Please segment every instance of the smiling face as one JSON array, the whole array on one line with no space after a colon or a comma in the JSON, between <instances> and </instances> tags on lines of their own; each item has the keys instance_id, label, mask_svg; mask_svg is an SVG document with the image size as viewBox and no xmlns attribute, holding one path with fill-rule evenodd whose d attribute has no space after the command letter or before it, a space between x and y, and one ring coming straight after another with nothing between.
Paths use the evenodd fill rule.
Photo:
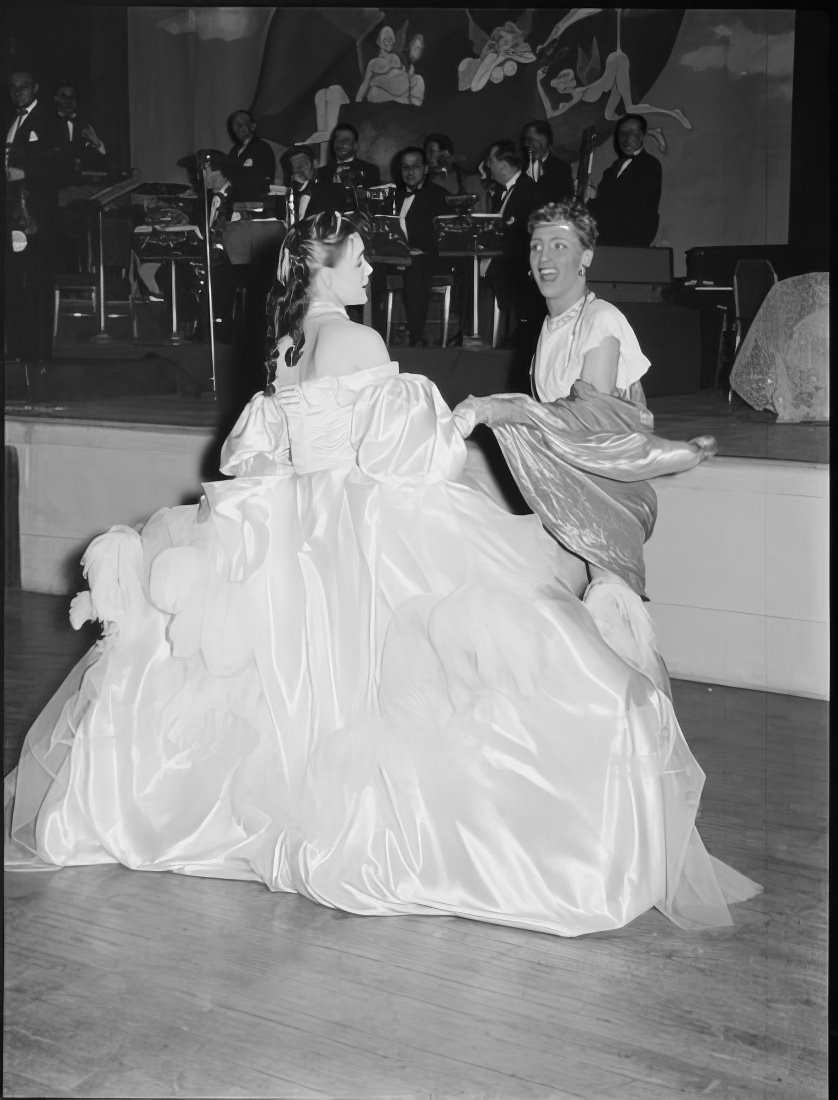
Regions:
<instances>
[{"instance_id":1,"label":"smiling face","mask_svg":"<svg viewBox=\"0 0 838 1100\"><path fill-rule=\"evenodd\" d=\"M321 283L320 296L344 306L355 305L363 305L367 300L367 287L372 268L366 260L363 241L359 234L352 234L348 239L344 248L332 267L321 268L316 277Z\"/></svg>"},{"instance_id":2,"label":"smiling face","mask_svg":"<svg viewBox=\"0 0 838 1100\"><path fill-rule=\"evenodd\" d=\"M335 156L338 161L345 161L353 158L356 150L356 141L352 131L345 129L337 129L334 135L333 145Z\"/></svg>"},{"instance_id":3,"label":"smiling face","mask_svg":"<svg viewBox=\"0 0 838 1100\"><path fill-rule=\"evenodd\" d=\"M575 229L571 224L563 222L553 225L537 226L533 232L530 244L530 267L537 287L544 297L551 316L556 316L571 306L584 292L586 276L577 274L589 266L593 257L592 250L584 248Z\"/></svg>"},{"instance_id":4,"label":"smiling face","mask_svg":"<svg viewBox=\"0 0 838 1100\"><path fill-rule=\"evenodd\" d=\"M54 98L57 114L62 118L69 118L74 114L77 108L77 97L74 88L68 85L64 85L57 88Z\"/></svg>"},{"instance_id":5,"label":"smiling face","mask_svg":"<svg viewBox=\"0 0 838 1100\"><path fill-rule=\"evenodd\" d=\"M255 124L251 118L244 112L240 112L233 117L230 126L234 138L239 145L244 145L252 136L255 131Z\"/></svg>"},{"instance_id":6,"label":"smiling face","mask_svg":"<svg viewBox=\"0 0 838 1100\"><path fill-rule=\"evenodd\" d=\"M543 160L547 153L549 147L547 138L538 132L534 126L527 126L523 133L523 145L530 157Z\"/></svg>"},{"instance_id":7,"label":"smiling face","mask_svg":"<svg viewBox=\"0 0 838 1100\"><path fill-rule=\"evenodd\" d=\"M422 156L417 152L407 152L401 157L400 164L401 176L406 187L412 190L418 188L422 183L428 171L428 167L423 160Z\"/></svg>"},{"instance_id":8,"label":"smiling face","mask_svg":"<svg viewBox=\"0 0 838 1100\"><path fill-rule=\"evenodd\" d=\"M642 125L635 119L629 119L619 123L617 134L617 142L621 152L626 156L631 156L640 150L644 143L644 135Z\"/></svg>"}]
</instances>

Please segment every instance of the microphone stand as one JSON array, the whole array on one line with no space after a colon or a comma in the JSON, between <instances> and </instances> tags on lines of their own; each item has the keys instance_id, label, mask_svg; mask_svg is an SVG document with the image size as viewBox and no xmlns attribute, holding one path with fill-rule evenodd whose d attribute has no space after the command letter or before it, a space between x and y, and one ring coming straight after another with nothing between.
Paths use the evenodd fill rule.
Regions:
<instances>
[{"instance_id":1,"label":"microphone stand","mask_svg":"<svg viewBox=\"0 0 838 1100\"><path fill-rule=\"evenodd\" d=\"M207 297L209 317L209 334L211 365L211 382L213 396L217 395L216 362L214 327L214 310L211 267L211 239L209 191L204 185L203 192L204 222L205 228L205 253L207 269Z\"/></svg>"}]
</instances>

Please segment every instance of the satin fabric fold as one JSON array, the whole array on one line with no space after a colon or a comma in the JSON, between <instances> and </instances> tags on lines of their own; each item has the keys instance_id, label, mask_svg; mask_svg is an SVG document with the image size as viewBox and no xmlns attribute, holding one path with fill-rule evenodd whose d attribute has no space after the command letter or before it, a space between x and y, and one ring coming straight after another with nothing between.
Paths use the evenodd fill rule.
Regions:
<instances>
[{"instance_id":1,"label":"satin fabric fold","mask_svg":"<svg viewBox=\"0 0 838 1100\"><path fill-rule=\"evenodd\" d=\"M74 669L33 726L6 786L7 867L32 868L116 861L137 869L260 881L275 891L296 891L323 905L363 914L451 914L570 936L621 926L654 905L685 928L731 923L727 904L759 889L742 877L718 873L694 827L704 776L687 747L667 697L605 645L587 609L556 576L556 546L535 516L511 516L483 494L453 480L465 462L465 444L434 385L391 366L255 397L226 448L227 461L244 475L207 486L200 506L160 510L133 539L121 528L104 535L85 565L94 606L106 590L111 621L105 639Z\"/></svg>"},{"instance_id":2,"label":"satin fabric fold","mask_svg":"<svg viewBox=\"0 0 838 1100\"><path fill-rule=\"evenodd\" d=\"M657 513L657 497L648 479L688 470L702 461L702 453L691 443L666 440L652 434L653 416L644 405L599 392L585 382L575 382L569 397L543 404L521 395L511 395L521 422L501 424L492 427L511 472L527 504L561 545L588 561L620 576L637 594L645 597L645 570L642 547L653 531Z\"/></svg>"}]
</instances>

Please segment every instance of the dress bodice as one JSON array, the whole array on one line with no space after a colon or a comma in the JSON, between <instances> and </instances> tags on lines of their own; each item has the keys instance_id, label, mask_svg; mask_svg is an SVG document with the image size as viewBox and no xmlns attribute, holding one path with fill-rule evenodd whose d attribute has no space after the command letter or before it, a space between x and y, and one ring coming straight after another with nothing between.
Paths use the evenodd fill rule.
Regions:
<instances>
[{"instance_id":1,"label":"dress bodice","mask_svg":"<svg viewBox=\"0 0 838 1100\"><path fill-rule=\"evenodd\" d=\"M324 377L278 388L274 394L257 393L246 406L222 448L222 472L237 476L301 475L355 467L377 480L403 483L454 477L465 462L465 444L437 388L424 376L399 373L397 363L391 362L345 375Z\"/></svg>"}]
</instances>

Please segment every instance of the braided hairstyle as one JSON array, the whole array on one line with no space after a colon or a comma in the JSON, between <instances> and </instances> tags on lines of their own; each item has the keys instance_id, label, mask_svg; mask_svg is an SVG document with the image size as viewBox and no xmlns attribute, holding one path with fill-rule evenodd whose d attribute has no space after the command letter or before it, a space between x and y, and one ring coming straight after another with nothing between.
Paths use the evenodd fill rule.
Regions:
<instances>
[{"instance_id":1,"label":"braided hairstyle","mask_svg":"<svg viewBox=\"0 0 838 1100\"><path fill-rule=\"evenodd\" d=\"M287 233L280 250L276 281L267 302L268 335L266 360L267 390L273 393L272 380L276 375L282 350L285 366L292 367L300 360L305 340L303 325L311 301L310 294L313 278L324 267L332 267L342 255L351 237L356 234L367 240L371 229L365 216L356 212L349 214L321 212L305 219Z\"/></svg>"}]
</instances>

